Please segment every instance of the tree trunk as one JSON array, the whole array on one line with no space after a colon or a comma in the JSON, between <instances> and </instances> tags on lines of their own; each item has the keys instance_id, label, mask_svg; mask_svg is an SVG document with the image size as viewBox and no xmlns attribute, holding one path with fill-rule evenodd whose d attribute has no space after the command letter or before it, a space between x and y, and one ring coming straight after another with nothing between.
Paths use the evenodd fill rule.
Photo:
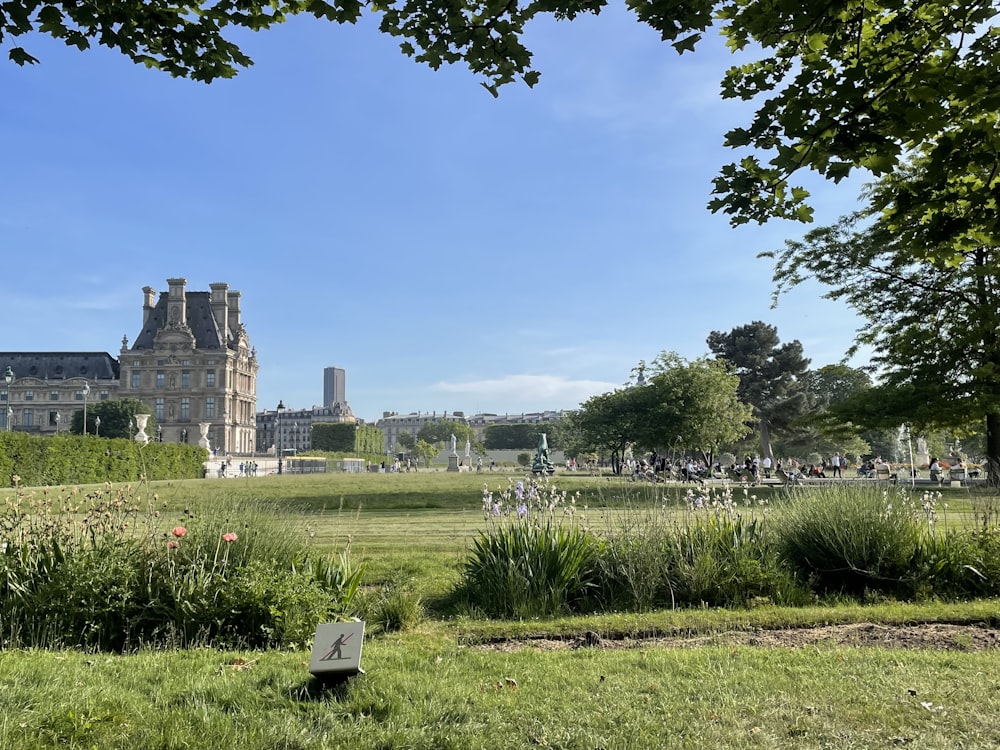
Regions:
<instances>
[{"instance_id":1,"label":"tree trunk","mask_svg":"<svg viewBox=\"0 0 1000 750\"><path fill-rule=\"evenodd\" d=\"M766 417L762 417L759 422L759 426L761 445L761 457L771 457L773 460L771 445L771 440L768 421Z\"/></svg>"},{"instance_id":2,"label":"tree trunk","mask_svg":"<svg viewBox=\"0 0 1000 750\"><path fill-rule=\"evenodd\" d=\"M1000 486L1000 413L987 413L986 418L986 441L987 475L989 486Z\"/></svg>"}]
</instances>

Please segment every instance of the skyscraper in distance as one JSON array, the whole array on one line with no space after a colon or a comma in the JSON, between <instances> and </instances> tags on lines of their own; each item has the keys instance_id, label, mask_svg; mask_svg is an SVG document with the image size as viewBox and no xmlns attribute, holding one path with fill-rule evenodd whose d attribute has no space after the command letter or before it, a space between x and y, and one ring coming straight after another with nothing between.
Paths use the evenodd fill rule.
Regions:
<instances>
[{"instance_id":1,"label":"skyscraper in distance","mask_svg":"<svg viewBox=\"0 0 1000 750\"><path fill-rule=\"evenodd\" d=\"M345 386L346 374L344 369L335 367L325 367L324 373L323 406L330 409L334 404L346 404Z\"/></svg>"}]
</instances>

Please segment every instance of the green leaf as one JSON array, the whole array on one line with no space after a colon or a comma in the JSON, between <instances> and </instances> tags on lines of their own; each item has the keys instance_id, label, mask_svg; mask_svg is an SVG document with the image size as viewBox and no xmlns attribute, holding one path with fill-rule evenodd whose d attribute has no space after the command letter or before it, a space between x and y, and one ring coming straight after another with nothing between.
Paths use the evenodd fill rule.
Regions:
<instances>
[{"instance_id":1,"label":"green leaf","mask_svg":"<svg viewBox=\"0 0 1000 750\"><path fill-rule=\"evenodd\" d=\"M38 59L28 53L22 47L15 47L10 50L8 54L8 58L15 63L23 67L26 64L35 64L40 63Z\"/></svg>"}]
</instances>

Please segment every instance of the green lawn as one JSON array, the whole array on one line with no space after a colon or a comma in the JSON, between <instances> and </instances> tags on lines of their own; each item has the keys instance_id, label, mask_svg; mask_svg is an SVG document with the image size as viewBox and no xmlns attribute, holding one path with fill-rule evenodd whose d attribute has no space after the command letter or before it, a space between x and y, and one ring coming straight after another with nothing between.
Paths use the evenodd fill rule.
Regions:
<instances>
[{"instance_id":1,"label":"green lawn","mask_svg":"<svg viewBox=\"0 0 1000 750\"><path fill-rule=\"evenodd\" d=\"M724 644L694 648L666 647L626 649L498 650L482 646L497 639L576 636L590 630L604 638L696 633L872 621L888 624L928 621L1000 624L1000 602L854 605L792 609L765 607L744 611L697 610L514 622L439 617L434 604L459 577L465 548L483 522L480 495L484 480L494 488L506 483L506 476L425 472L395 475L315 475L157 483L139 490L162 507L165 526L183 511L263 499L277 503L314 534L315 543L335 551L350 544L353 559L365 561L367 587L406 585L426 600L428 617L414 629L369 638L362 660L367 673L334 690L322 690L307 674L308 652L143 651L125 656L45 651L0 651L0 748L236 748L254 750L329 748L635 748L994 748L1000 745L1000 650L895 650L822 645L797 648L764 648ZM619 513L682 505L683 487L641 485L579 475L557 475L555 483L581 496L579 504L591 524L611 522ZM948 524L971 524L974 513L991 512L994 498L948 489ZM779 504L780 491L753 490Z\"/></svg>"}]
</instances>

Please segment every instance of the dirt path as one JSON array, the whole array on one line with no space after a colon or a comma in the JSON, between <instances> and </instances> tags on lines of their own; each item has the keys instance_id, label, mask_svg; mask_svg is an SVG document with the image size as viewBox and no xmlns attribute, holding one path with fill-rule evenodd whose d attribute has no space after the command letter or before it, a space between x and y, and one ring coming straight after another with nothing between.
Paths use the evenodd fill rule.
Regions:
<instances>
[{"instance_id":1,"label":"dirt path","mask_svg":"<svg viewBox=\"0 0 1000 750\"><path fill-rule=\"evenodd\" d=\"M513 651L525 649L554 650L589 648L616 649L660 648L688 648L717 645L738 645L795 648L812 645L831 647L876 647L906 649L930 649L960 651L978 651L1000 647L1000 628L932 623L909 625L882 625L870 623L859 623L844 625L768 630L733 631L706 635L650 638L603 638L592 632L565 639L526 639L501 641L480 645L481 648L499 651Z\"/></svg>"}]
</instances>

